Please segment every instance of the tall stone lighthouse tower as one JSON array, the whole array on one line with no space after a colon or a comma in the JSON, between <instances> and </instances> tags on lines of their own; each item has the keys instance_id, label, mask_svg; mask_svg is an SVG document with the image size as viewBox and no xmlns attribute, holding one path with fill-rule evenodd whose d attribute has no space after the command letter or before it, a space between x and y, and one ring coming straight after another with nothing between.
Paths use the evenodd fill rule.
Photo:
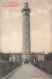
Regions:
<instances>
[{"instance_id":1,"label":"tall stone lighthouse tower","mask_svg":"<svg viewBox=\"0 0 52 79\"><path fill-rule=\"evenodd\" d=\"M30 46L30 11L31 11L30 8L28 7L28 3L26 2L26 3L24 3L24 8L22 9L22 13L23 13L23 53L25 53L26 54L25 57L27 59L29 60L29 55L31 51L31 46ZM28 55L27 55L28 54Z\"/></svg>"}]
</instances>

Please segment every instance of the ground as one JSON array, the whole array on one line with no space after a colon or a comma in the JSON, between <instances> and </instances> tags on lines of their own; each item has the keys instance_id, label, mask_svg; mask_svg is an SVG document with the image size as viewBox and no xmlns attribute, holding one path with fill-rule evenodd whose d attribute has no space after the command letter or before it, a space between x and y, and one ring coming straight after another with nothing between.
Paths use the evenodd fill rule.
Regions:
<instances>
[{"instance_id":1,"label":"ground","mask_svg":"<svg viewBox=\"0 0 52 79\"><path fill-rule=\"evenodd\" d=\"M30 64L24 64L23 66L12 75L8 78L6 79L52 79L51 77L46 75L44 72Z\"/></svg>"}]
</instances>

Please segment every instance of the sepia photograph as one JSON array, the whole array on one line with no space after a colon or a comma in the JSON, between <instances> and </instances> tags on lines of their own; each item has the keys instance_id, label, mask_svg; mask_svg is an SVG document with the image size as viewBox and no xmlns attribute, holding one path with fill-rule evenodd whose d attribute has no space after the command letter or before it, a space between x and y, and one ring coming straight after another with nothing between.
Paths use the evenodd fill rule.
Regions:
<instances>
[{"instance_id":1,"label":"sepia photograph","mask_svg":"<svg viewBox=\"0 0 52 79\"><path fill-rule=\"evenodd\" d=\"M52 79L52 0L0 0L0 79Z\"/></svg>"}]
</instances>

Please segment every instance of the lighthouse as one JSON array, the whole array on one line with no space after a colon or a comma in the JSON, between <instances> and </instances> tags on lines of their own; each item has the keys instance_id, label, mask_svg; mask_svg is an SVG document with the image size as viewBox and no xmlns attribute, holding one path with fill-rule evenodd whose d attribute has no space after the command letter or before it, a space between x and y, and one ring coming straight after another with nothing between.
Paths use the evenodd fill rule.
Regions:
<instances>
[{"instance_id":1,"label":"lighthouse","mask_svg":"<svg viewBox=\"0 0 52 79\"><path fill-rule=\"evenodd\" d=\"M31 50L30 37L30 13L31 11L29 7L28 8L28 3L26 3L28 2L24 3L24 8L22 9L23 19L23 52L25 55L25 59L29 60Z\"/></svg>"}]
</instances>

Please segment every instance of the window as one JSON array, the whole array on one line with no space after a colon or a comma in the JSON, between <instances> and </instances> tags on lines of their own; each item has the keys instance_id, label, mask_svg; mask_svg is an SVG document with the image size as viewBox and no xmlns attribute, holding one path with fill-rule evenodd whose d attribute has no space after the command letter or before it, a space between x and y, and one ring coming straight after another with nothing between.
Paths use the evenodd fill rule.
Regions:
<instances>
[{"instance_id":1,"label":"window","mask_svg":"<svg viewBox=\"0 0 52 79\"><path fill-rule=\"evenodd\" d=\"M26 33L27 35L27 32Z\"/></svg>"},{"instance_id":2,"label":"window","mask_svg":"<svg viewBox=\"0 0 52 79\"><path fill-rule=\"evenodd\" d=\"M26 16L26 20L27 22L27 18Z\"/></svg>"},{"instance_id":3,"label":"window","mask_svg":"<svg viewBox=\"0 0 52 79\"><path fill-rule=\"evenodd\" d=\"M27 43L27 38L26 41Z\"/></svg>"},{"instance_id":4,"label":"window","mask_svg":"<svg viewBox=\"0 0 52 79\"><path fill-rule=\"evenodd\" d=\"M27 28L27 25L26 26Z\"/></svg>"},{"instance_id":5,"label":"window","mask_svg":"<svg viewBox=\"0 0 52 79\"><path fill-rule=\"evenodd\" d=\"M27 16L26 18L26 28L27 26Z\"/></svg>"},{"instance_id":6,"label":"window","mask_svg":"<svg viewBox=\"0 0 52 79\"><path fill-rule=\"evenodd\" d=\"M27 45L26 48L27 50Z\"/></svg>"}]
</instances>

